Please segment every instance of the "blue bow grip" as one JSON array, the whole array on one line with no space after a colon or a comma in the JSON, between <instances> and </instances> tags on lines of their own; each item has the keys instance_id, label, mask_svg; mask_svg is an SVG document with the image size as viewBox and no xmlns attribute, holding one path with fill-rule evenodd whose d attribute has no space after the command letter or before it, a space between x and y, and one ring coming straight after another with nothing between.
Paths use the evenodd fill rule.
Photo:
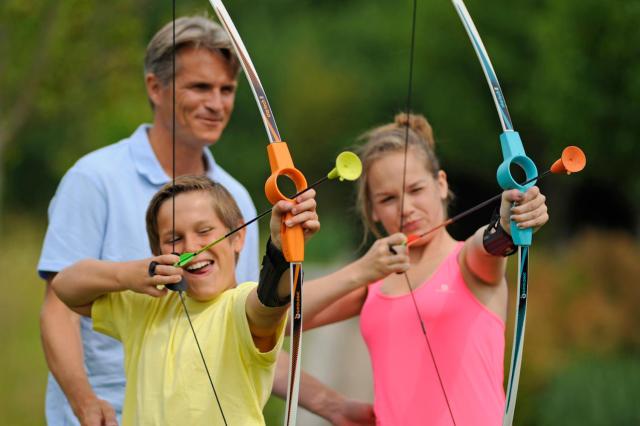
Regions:
<instances>
[{"instance_id":1,"label":"blue bow grip","mask_svg":"<svg viewBox=\"0 0 640 426\"><path fill-rule=\"evenodd\" d=\"M525 181L529 181L538 175L536 166L530 158L525 153L519 133L515 131L505 131L500 136L500 141L504 160L497 169L497 181L503 190L517 189L523 192L536 183L535 179L525 185L519 184L513 177L510 170L512 164L519 166L524 172L526 176ZM515 244L519 246L531 246L533 228L519 229L513 220L511 222L511 235Z\"/></svg>"}]
</instances>

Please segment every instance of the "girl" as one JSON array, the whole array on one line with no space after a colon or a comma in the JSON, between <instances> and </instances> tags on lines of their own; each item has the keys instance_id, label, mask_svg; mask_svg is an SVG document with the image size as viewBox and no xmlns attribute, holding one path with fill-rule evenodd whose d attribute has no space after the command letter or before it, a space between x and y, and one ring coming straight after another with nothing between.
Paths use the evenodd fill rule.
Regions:
<instances>
[{"instance_id":1,"label":"girl","mask_svg":"<svg viewBox=\"0 0 640 426\"><path fill-rule=\"evenodd\" d=\"M501 423L505 401L503 374L504 339L508 291L505 275L506 259L503 255L512 251L509 221L514 220L520 228L538 228L548 221L545 199L536 186L523 193L517 190L503 191L499 215L492 224L483 226L465 241L455 241L444 227L423 237L406 248L407 235L421 235L447 219L447 207L451 197L445 172L440 168L431 128L424 116L399 114L392 123L375 128L363 135L364 143L359 152L363 163L363 173L358 191L358 206L365 228L380 238L363 257L335 273L306 284L305 319L309 328L359 315L361 332L370 353L375 389L374 411L379 425L496 425ZM382 231L390 235L382 239Z\"/></svg>"}]
</instances>

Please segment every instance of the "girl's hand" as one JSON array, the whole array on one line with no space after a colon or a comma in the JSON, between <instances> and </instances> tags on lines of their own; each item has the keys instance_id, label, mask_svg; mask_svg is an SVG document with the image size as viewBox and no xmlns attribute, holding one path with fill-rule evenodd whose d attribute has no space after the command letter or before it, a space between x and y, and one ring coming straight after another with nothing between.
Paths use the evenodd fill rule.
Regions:
<instances>
[{"instance_id":1,"label":"girl's hand","mask_svg":"<svg viewBox=\"0 0 640 426\"><path fill-rule=\"evenodd\" d=\"M289 212L294 215L287 220L284 226L288 227L292 227L300 224L304 230L305 242L320 229L320 224L316 210L315 190L311 189L296 198L294 203L282 200L275 204L272 210L271 222L270 223L272 243L281 250L280 232L284 216Z\"/></svg>"},{"instance_id":2,"label":"girl's hand","mask_svg":"<svg viewBox=\"0 0 640 426\"><path fill-rule=\"evenodd\" d=\"M362 284L369 284L384 278L393 273L399 273L406 272L410 266L408 251L406 244L407 239L405 235L401 233L395 233L393 235L377 240L371 247L364 256L357 261L362 278Z\"/></svg>"},{"instance_id":3,"label":"girl's hand","mask_svg":"<svg viewBox=\"0 0 640 426\"><path fill-rule=\"evenodd\" d=\"M179 256L172 254L166 254L138 261L128 262L122 272L118 276L118 281L122 284L124 288L140 293L156 297L160 297L166 295L168 290L162 287L160 289L157 287L180 282L184 273L183 268L172 266L179 261Z\"/></svg>"},{"instance_id":4,"label":"girl's hand","mask_svg":"<svg viewBox=\"0 0 640 426\"><path fill-rule=\"evenodd\" d=\"M501 225L507 233L511 234L510 224L510 220L514 220L519 229L534 228L534 233L547 222L549 218L545 202L546 198L540 191L538 187L533 186L524 193L516 189L504 191L502 197L502 201L500 209L500 217Z\"/></svg>"}]
</instances>

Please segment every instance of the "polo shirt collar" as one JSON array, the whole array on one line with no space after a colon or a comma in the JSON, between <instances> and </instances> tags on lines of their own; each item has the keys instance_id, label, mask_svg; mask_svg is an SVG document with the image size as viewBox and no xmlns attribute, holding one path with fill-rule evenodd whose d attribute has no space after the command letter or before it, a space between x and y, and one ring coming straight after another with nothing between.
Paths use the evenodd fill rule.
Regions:
<instances>
[{"instance_id":1,"label":"polo shirt collar","mask_svg":"<svg viewBox=\"0 0 640 426\"><path fill-rule=\"evenodd\" d=\"M148 135L148 131L152 126L148 124L141 124L134 132L129 139L132 156L137 172L148 180L151 184L158 185L163 185L171 181L170 176L165 172L152 149ZM206 169L206 173L209 177L213 176L216 165L213 155L209 149L203 147L203 154L205 161Z\"/></svg>"}]
</instances>

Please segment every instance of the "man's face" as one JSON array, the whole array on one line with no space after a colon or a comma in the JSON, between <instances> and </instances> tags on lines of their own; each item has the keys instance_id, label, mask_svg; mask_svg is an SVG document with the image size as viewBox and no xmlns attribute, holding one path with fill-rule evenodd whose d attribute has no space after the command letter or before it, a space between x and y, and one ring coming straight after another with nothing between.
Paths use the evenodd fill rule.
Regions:
<instances>
[{"instance_id":1,"label":"man's face","mask_svg":"<svg viewBox=\"0 0 640 426\"><path fill-rule=\"evenodd\" d=\"M173 204L170 199L164 202L158 210L158 229L161 253L166 254L175 251L179 253L196 251L226 234L229 230L221 221L213 207L213 201L210 195L203 191L194 191L186 193L178 194L175 198L175 238L173 231ZM235 286L235 270L236 258L242 248L244 234L242 230L198 255L186 266L184 275L188 286L187 293L191 298L202 302L212 300L224 291Z\"/></svg>"},{"instance_id":2,"label":"man's face","mask_svg":"<svg viewBox=\"0 0 640 426\"><path fill-rule=\"evenodd\" d=\"M178 142L192 145L196 148L213 144L218 141L230 118L234 105L237 82L228 64L220 54L212 52L206 49L186 48L179 52L177 58L175 115L176 119L176 138ZM165 86L160 87L158 97L153 101L156 105L155 113L160 115L163 124L170 129L172 124L173 105L172 82Z\"/></svg>"}]
</instances>

